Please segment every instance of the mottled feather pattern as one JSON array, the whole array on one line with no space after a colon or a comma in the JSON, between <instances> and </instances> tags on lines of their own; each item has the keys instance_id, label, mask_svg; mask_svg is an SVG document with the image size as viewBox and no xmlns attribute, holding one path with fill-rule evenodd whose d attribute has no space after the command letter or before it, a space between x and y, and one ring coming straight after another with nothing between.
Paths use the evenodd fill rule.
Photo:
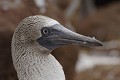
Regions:
<instances>
[{"instance_id":1,"label":"mottled feather pattern","mask_svg":"<svg viewBox=\"0 0 120 80\"><path fill-rule=\"evenodd\" d=\"M58 22L50 18L43 16L38 15L36 16L32 16L28 17L21 21L21 22L16 29L13 36L12 41L12 54L13 62L15 69L16 69L19 80L65 80L65 78L63 70L61 66L57 60L50 54L51 52L51 51L39 45L36 41L36 39L42 36L40 31L42 27L48 27L56 24L60 24Z\"/></svg>"}]
</instances>

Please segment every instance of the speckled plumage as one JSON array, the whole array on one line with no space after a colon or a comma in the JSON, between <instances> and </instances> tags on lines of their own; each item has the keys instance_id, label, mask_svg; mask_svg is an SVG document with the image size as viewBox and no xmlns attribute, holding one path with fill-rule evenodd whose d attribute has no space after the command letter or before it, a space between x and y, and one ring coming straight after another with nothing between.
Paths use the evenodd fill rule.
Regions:
<instances>
[{"instance_id":1,"label":"speckled plumage","mask_svg":"<svg viewBox=\"0 0 120 80\"><path fill-rule=\"evenodd\" d=\"M49 50L39 45L36 41L36 39L42 36L40 32L41 28L44 27L48 27L56 24L60 24L58 22L50 18L43 16L37 15L39 16L31 16L26 18L19 24L14 33L12 40L12 54L13 62L15 69L16 69L19 80L65 80L65 78L63 70L61 66L57 60L50 54L51 52L51 50Z\"/></svg>"},{"instance_id":2,"label":"speckled plumage","mask_svg":"<svg viewBox=\"0 0 120 80\"><path fill-rule=\"evenodd\" d=\"M61 66L57 60L50 54L53 49L66 45L71 44L78 44L86 46L103 46L102 42L101 42L93 37L93 38L88 37L80 34L74 33L76 32L71 31L64 27L55 20L44 16L37 15L35 16L31 16L26 18L19 24L14 33L12 40L12 54L13 62L15 69L16 69L19 80L65 80L65 78L63 70Z\"/></svg>"}]
</instances>

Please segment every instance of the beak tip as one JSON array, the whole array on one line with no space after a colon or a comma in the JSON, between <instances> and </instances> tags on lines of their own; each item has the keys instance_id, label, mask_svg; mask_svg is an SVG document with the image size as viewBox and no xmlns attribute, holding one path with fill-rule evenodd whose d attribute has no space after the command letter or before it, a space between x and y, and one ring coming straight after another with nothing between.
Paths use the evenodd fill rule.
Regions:
<instances>
[{"instance_id":1,"label":"beak tip","mask_svg":"<svg viewBox=\"0 0 120 80\"><path fill-rule=\"evenodd\" d=\"M104 45L101 41L97 40L96 42L96 46L104 46Z\"/></svg>"},{"instance_id":2,"label":"beak tip","mask_svg":"<svg viewBox=\"0 0 120 80\"><path fill-rule=\"evenodd\" d=\"M95 39L91 38L88 42L88 45L92 47L96 47L103 46L105 45L100 41L94 38Z\"/></svg>"},{"instance_id":3,"label":"beak tip","mask_svg":"<svg viewBox=\"0 0 120 80\"><path fill-rule=\"evenodd\" d=\"M100 41L98 46L103 46L105 45L101 42Z\"/></svg>"}]
</instances>

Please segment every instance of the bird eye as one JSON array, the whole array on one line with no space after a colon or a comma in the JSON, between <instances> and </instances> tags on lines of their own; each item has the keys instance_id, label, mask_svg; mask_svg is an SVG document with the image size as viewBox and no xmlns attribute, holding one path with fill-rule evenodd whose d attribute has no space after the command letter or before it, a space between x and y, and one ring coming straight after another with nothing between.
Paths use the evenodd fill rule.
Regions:
<instances>
[{"instance_id":1,"label":"bird eye","mask_svg":"<svg viewBox=\"0 0 120 80\"><path fill-rule=\"evenodd\" d=\"M42 33L44 34L48 34L49 33L49 29L48 28L44 28L43 30L42 28Z\"/></svg>"}]
</instances>

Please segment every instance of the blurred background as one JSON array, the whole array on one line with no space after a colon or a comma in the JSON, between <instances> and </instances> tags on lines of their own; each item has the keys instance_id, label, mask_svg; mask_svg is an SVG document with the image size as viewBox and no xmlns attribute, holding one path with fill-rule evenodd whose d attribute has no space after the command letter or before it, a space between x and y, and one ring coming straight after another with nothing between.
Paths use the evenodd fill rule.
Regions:
<instances>
[{"instance_id":1,"label":"blurred background","mask_svg":"<svg viewBox=\"0 0 120 80\"><path fill-rule=\"evenodd\" d=\"M19 24L21 20L28 16L35 15L44 15L52 18L57 20L58 21L67 28L77 32L83 35L94 37L98 39L103 42L104 42L104 47L88 48L78 46L74 46L72 45L59 48L54 50L52 53L61 64L62 65L65 72L66 78L66 80L120 80L120 0L0 0L0 80L18 80L17 77L16 72L14 69L12 61L11 52L11 41L13 33L18 24Z\"/></svg>"}]
</instances>

